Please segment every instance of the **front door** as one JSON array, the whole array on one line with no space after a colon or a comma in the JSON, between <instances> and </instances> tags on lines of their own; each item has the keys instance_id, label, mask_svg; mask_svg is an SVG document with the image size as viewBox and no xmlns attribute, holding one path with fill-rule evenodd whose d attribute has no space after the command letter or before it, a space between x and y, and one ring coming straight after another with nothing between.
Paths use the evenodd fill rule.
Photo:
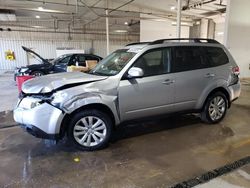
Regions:
<instances>
[{"instance_id":1,"label":"front door","mask_svg":"<svg viewBox=\"0 0 250 188\"><path fill-rule=\"evenodd\" d=\"M54 69L53 72L57 73L60 72L65 72L67 71L67 67L69 63L71 60L72 55L64 55L66 56L62 56L62 58L58 58L58 61L57 59L54 65Z\"/></svg>"},{"instance_id":2,"label":"front door","mask_svg":"<svg viewBox=\"0 0 250 188\"><path fill-rule=\"evenodd\" d=\"M121 118L122 121L134 119L154 115L158 115L174 111L173 103L174 95L174 87L175 81L170 73L171 49L169 48L163 48L159 49L155 49L147 52L140 56L132 66L141 68L144 72L144 76L142 78L130 79L121 79L119 87L119 106Z\"/></svg>"}]
</instances>

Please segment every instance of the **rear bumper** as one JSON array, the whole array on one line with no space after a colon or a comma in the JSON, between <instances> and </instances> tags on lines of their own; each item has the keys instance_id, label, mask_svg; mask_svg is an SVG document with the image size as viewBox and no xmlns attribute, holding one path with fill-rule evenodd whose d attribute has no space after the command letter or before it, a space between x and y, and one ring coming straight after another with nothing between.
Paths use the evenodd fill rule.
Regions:
<instances>
[{"instance_id":1,"label":"rear bumper","mask_svg":"<svg viewBox=\"0 0 250 188\"><path fill-rule=\"evenodd\" d=\"M230 86L228 88L230 96L230 102L232 102L238 99L240 95L241 91L241 85L239 81L238 83Z\"/></svg>"}]
</instances>

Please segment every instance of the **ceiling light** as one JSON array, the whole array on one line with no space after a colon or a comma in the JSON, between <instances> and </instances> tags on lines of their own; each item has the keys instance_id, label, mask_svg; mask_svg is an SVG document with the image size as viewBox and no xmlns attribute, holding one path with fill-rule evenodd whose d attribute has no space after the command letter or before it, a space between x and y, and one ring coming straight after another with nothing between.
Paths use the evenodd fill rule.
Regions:
<instances>
[{"instance_id":1,"label":"ceiling light","mask_svg":"<svg viewBox=\"0 0 250 188\"><path fill-rule=\"evenodd\" d=\"M125 30L116 30L113 32L120 33L127 33L129 31Z\"/></svg>"},{"instance_id":2,"label":"ceiling light","mask_svg":"<svg viewBox=\"0 0 250 188\"><path fill-rule=\"evenodd\" d=\"M30 27L37 28L46 28L43 26L34 25L36 26L32 26Z\"/></svg>"},{"instance_id":3,"label":"ceiling light","mask_svg":"<svg viewBox=\"0 0 250 188\"><path fill-rule=\"evenodd\" d=\"M126 25L130 24L126 21L126 22L123 23Z\"/></svg>"},{"instance_id":4,"label":"ceiling light","mask_svg":"<svg viewBox=\"0 0 250 188\"><path fill-rule=\"evenodd\" d=\"M34 16L38 19L41 17L38 15Z\"/></svg>"},{"instance_id":5,"label":"ceiling light","mask_svg":"<svg viewBox=\"0 0 250 188\"><path fill-rule=\"evenodd\" d=\"M189 22L181 22L181 26L193 26L193 23ZM172 22L172 26L176 26L177 24L177 22Z\"/></svg>"},{"instance_id":6,"label":"ceiling light","mask_svg":"<svg viewBox=\"0 0 250 188\"><path fill-rule=\"evenodd\" d=\"M153 19L153 21L162 22L166 22L166 20L164 19Z\"/></svg>"},{"instance_id":7,"label":"ceiling light","mask_svg":"<svg viewBox=\"0 0 250 188\"><path fill-rule=\"evenodd\" d=\"M170 9L172 10L176 10L176 7L175 6L171 6Z\"/></svg>"},{"instance_id":8,"label":"ceiling light","mask_svg":"<svg viewBox=\"0 0 250 188\"><path fill-rule=\"evenodd\" d=\"M44 8L42 7L38 7L37 10L42 11L44 11Z\"/></svg>"},{"instance_id":9,"label":"ceiling light","mask_svg":"<svg viewBox=\"0 0 250 188\"><path fill-rule=\"evenodd\" d=\"M55 13L65 13L67 12L52 9L48 9L41 7L37 7L39 8L23 8L21 9L27 10L38 11L42 12Z\"/></svg>"},{"instance_id":10,"label":"ceiling light","mask_svg":"<svg viewBox=\"0 0 250 188\"><path fill-rule=\"evenodd\" d=\"M220 36L224 35L224 32L219 32L216 34Z\"/></svg>"}]
</instances>

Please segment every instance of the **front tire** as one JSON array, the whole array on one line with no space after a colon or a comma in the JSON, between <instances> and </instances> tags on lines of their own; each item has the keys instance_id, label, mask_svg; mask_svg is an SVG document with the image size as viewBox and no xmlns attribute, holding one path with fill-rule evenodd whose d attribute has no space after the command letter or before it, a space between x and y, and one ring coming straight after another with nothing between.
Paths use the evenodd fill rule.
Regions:
<instances>
[{"instance_id":1,"label":"front tire","mask_svg":"<svg viewBox=\"0 0 250 188\"><path fill-rule=\"evenodd\" d=\"M80 112L79 112L73 116L69 125L67 134L68 138L68 139L72 145L78 149L85 151L91 151L101 149L105 147L108 143L111 136L112 130L112 122L109 116L106 114L100 111L96 110L85 110Z\"/></svg>"},{"instance_id":2,"label":"front tire","mask_svg":"<svg viewBox=\"0 0 250 188\"><path fill-rule=\"evenodd\" d=\"M208 97L208 98L206 101L205 105L201 114L201 120L207 123L214 124L218 123L223 120L226 114L228 106L228 101L224 93L220 92L217 92Z\"/></svg>"},{"instance_id":3,"label":"front tire","mask_svg":"<svg viewBox=\"0 0 250 188\"><path fill-rule=\"evenodd\" d=\"M45 75L44 72L40 71L34 71L30 74L36 77L42 76Z\"/></svg>"}]
</instances>

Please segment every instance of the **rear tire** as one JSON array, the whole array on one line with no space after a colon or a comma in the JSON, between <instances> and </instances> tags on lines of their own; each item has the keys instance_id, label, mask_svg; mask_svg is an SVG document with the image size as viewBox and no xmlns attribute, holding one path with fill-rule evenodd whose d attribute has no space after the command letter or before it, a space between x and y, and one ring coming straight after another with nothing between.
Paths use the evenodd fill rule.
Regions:
<instances>
[{"instance_id":1,"label":"rear tire","mask_svg":"<svg viewBox=\"0 0 250 188\"><path fill-rule=\"evenodd\" d=\"M211 124L215 124L218 123L223 120L226 114L228 106L228 102L227 98L224 93L220 92L216 92L208 97L201 113L201 118L203 122Z\"/></svg>"},{"instance_id":2,"label":"rear tire","mask_svg":"<svg viewBox=\"0 0 250 188\"><path fill-rule=\"evenodd\" d=\"M106 114L100 111L96 110L85 110L80 112L79 112L73 116L69 125L67 133L68 139L71 145L72 145L78 149L85 151L89 151L98 150L103 148L106 147L110 139L112 131L112 122L109 116Z\"/></svg>"}]
</instances>

